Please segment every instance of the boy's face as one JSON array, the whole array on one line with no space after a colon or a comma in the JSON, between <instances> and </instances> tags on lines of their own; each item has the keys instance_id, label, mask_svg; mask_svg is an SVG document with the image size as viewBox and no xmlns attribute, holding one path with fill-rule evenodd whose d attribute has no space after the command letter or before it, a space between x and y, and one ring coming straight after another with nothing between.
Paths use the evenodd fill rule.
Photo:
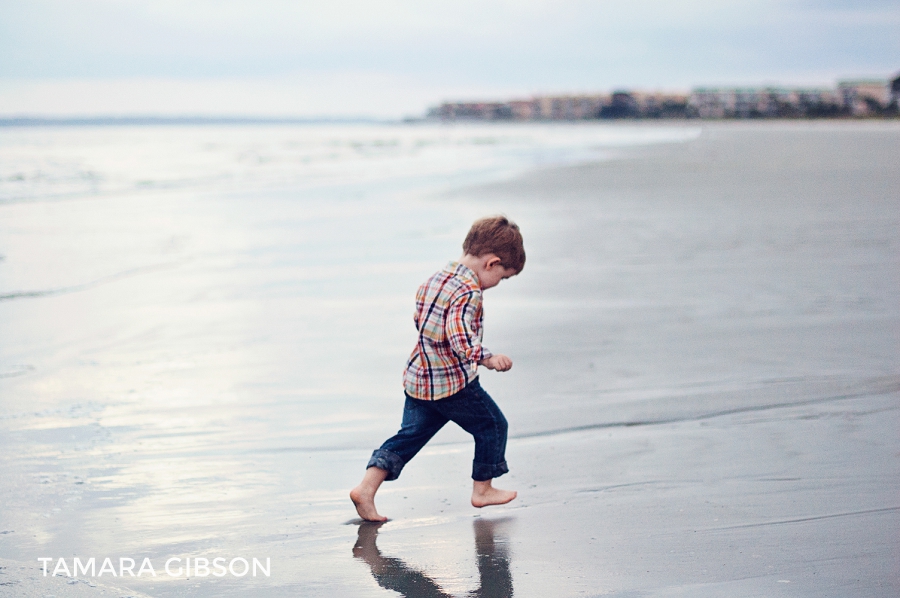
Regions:
<instances>
[{"instance_id":1,"label":"boy's face","mask_svg":"<svg viewBox=\"0 0 900 598\"><path fill-rule=\"evenodd\" d=\"M483 270L479 274L479 279L482 289L485 290L497 286L501 281L516 275L517 273L514 269L506 268L501 265L498 258L496 261L488 261Z\"/></svg>"}]
</instances>

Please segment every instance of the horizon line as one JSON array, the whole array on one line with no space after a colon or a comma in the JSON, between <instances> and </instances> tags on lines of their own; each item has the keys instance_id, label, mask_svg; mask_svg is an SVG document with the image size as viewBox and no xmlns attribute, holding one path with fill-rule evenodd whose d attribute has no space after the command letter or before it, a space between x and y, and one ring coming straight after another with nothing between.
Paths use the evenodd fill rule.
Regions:
<instances>
[{"instance_id":1,"label":"horizon line","mask_svg":"<svg viewBox=\"0 0 900 598\"><path fill-rule=\"evenodd\" d=\"M25 126L65 126L118 125L190 125L253 124L367 124L402 122L404 118L392 118L369 116L288 116L200 115L193 114L173 115L136 114L132 115L106 115L100 114L85 116L13 115L0 115L0 127Z\"/></svg>"}]
</instances>

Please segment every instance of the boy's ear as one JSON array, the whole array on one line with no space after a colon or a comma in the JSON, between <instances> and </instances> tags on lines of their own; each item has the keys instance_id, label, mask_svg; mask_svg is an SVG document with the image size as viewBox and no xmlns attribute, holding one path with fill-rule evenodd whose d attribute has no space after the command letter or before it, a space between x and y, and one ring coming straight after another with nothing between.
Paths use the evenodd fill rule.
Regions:
<instances>
[{"instance_id":1,"label":"boy's ear","mask_svg":"<svg viewBox=\"0 0 900 598\"><path fill-rule=\"evenodd\" d=\"M485 262L485 269L488 270L495 266L499 266L501 262L501 259L495 255L491 255Z\"/></svg>"}]
</instances>

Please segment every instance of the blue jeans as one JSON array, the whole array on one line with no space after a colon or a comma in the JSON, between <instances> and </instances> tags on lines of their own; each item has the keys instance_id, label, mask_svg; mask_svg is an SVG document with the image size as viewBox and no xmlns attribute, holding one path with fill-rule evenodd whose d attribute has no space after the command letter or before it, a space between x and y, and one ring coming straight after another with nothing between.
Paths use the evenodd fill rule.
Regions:
<instances>
[{"instance_id":1,"label":"blue jeans","mask_svg":"<svg viewBox=\"0 0 900 598\"><path fill-rule=\"evenodd\" d=\"M462 390L449 397L433 401L414 399L407 394L400 431L374 451L367 468L375 466L388 471L386 481L397 479L402 469L448 421L453 421L474 437L475 443L472 478L477 481L486 481L509 472L505 458L508 424L498 406L482 388L476 378Z\"/></svg>"}]
</instances>

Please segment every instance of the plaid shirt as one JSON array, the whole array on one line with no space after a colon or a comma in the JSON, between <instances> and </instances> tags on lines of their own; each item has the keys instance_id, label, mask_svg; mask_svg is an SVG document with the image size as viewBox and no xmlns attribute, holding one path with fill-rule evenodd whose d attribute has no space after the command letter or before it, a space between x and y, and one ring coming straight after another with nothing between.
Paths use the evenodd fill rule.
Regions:
<instances>
[{"instance_id":1,"label":"plaid shirt","mask_svg":"<svg viewBox=\"0 0 900 598\"><path fill-rule=\"evenodd\" d=\"M416 399L438 400L455 394L476 378L478 363L492 354L481 345L483 330L482 289L476 273L458 262L450 262L443 270L435 274L419 288L416 298L415 324L419 334L417 345L409 357L404 375L405 392Z\"/></svg>"}]
</instances>

